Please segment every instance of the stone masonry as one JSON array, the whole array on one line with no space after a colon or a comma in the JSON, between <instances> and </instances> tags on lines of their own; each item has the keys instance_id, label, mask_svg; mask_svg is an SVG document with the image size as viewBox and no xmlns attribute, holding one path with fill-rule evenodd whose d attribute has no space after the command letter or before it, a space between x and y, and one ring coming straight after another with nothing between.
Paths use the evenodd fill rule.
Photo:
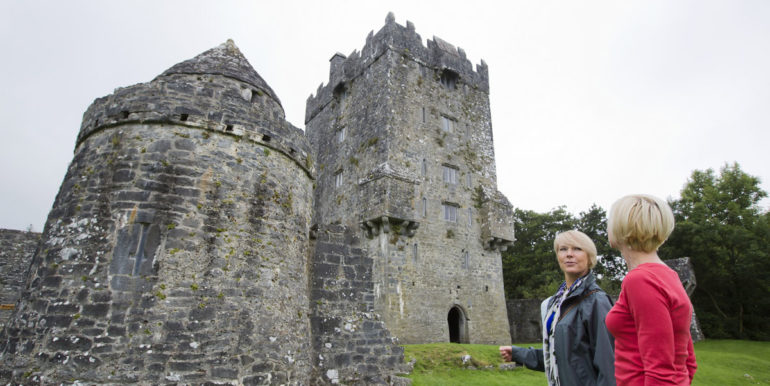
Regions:
<instances>
[{"instance_id":1,"label":"stone masonry","mask_svg":"<svg viewBox=\"0 0 770 386\"><path fill-rule=\"evenodd\" d=\"M437 38L428 41L426 48L410 22L403 28L389 15L385 26L376 34L370 33L363 49L348 56L336 54L332 57L329 82L308 99L306 113L306 131L317 158L318 177L315 192L315 223L337 223L364 229L366 246L373 263L376 311L382 315L388 327L402 343L455 342L496 344L510 342L504 297L500 251L514 239L510 204L497 190L489 104L488 70L483 61L474 71L464 52Z\"/></svg>"},{"instance_id":2,"label":"stone masonry","mask_svg":"<svg viewBox=\"0 0 770 386\"><path fill-rule=\"evenodd\" d=\"M28 267L36 248L40 238L40 234L38 233L4 229L0 229L0 328L3 327L13 311L21 289L23 287Z\"/></svg>"},{"instance_id":3,"label":"stone masonry","mask_svg":"<svg viewBox=\"0 0 770 386\"><path fill-rule=\"evenodd\" d=\"M85 112L72 159L39 241L28 241L24 249L34 252L27 269L14 271L13 309L0 336L0 382L14 384L295 384L406 384L399 375L409 372L399 343L450 342L506 344L510 339L504 299L500 253L513 239L510 204L497 190L489 106L487 67L483 62L474 70L462 51L435 37L425 48L411 23L399 26L391 13L379 33L370 33L361 54L333 56L329 84L308 100L306 133L287 122L279 98L230 41L176 65L149 82L118 89L94 102Z\"/></svg>"}]
</instances>

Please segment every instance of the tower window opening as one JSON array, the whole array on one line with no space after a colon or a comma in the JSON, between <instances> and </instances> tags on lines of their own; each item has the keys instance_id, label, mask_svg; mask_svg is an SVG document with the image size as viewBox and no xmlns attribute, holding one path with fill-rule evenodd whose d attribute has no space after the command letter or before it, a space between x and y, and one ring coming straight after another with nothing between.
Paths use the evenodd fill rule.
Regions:
<instances>
[{"instance_id":1,"label":"tower window opening","mask_svg":"<svg viewBox=\"0 0 770 386\"><path fill-rule=\"evenodd\" d=\"M425 107L422 107L422 122L425 123L426 121L426 112Z\"/></svg>"},{"instance_id":2,"label":"tower window opening","mask_svg":"<svg viewBox=\"0 0 770 386\"><path fill-rule=\"evenodd\" d=\"M446 221L452 222L456 222L457 220L457 206L454 205L449 203L442 203L443 215L443 219Z\"/></svg>"},{"instance_id":3,"label":"tower window opening","mask_svg":"<svg viewBox=\"0 0 770 386\"><path fill-rule=\"evenodd\" d=\"M444 116L442 116L442 130L446 132L452 132L454 125L454 120L448 117Z\"/></svg>"},{"instance_id":4,"label":"tower window opening","mask_svg":"<svg viewBox=\"0 0 770 386\"><path fill-rule=\"evenodd\" d=\"M129 116L129 112L127 111L121 111L121 114L123 119L127 119Z\"/></svg>"},{"instance_id":5,"label":"tower window opening","mask_svg":"<svg viewBox=\"0 0 770 386\"><path fill-rule=\"evenodd\" d=\"M451 90L455 90L457 86L456 85L459 78L459 74L451 70L446 69L441 72L440 82L446 89Z\"/></svg>"},{"instance_id":6,"label":"tower window opening","mask_svg":"<svg viewBox=\"0 0 770 386\"><path fill-rule=\"evenodd\" d=\"M344 83L341 83L337 85L333 91L333 97L339 101L341 101L347 97L347 88L346 88Z\"/></svg>"},{"instance_id":7,"label":"tower window opening","mask_svg":"<svg viewBox=\"0 0 770 386\"><path fill-rule=\"evenodd\" d=\"M344 126L337 130L337 142L339 143L343 142L346 136L346 129Z\"/></svg>"},{"instance_id":8,"label":"tower window opening","mask_svg":"<svg viewBox=\"0 0 770 386\"><path fill-rule=\"evenodd\" d=\"M342 185L343 181L343 179L342 170L340 170L335 173L335 187L339 187Z\"/></svg>"},{"instance_id":9,"label":"tower window opening","mask_svg":"<svg viewBox=\"0 0 770 386\"><path fill-rule=\"evenodd\" d=\"M267 135L263 135L262 137L262 141L265 142L270 142L271 138L271 137Z\"/></svg>"},{"instance_id":10,"label":"tower window opening","mask_svg":"<svg viewBox=\"0 0 770 386\"><path fill-rule=\"evenodd\" d=\"M233 125L231 124L227 124L225 130L227 132L232 132L233 130Z\"/></svg>"},{"instance_id":11,"label":"tower window opening","mask_svg":"<svg viewBox=\"0 0 770 386\"><path fill-rule=\"evenodd\" d=\"M188 114L181 114L180 119L182 121L187 121L187 120L189 116Z\"/></svg>"},{"instance_id":12,"label":"tower window opening","mask_svg":"<svg viewBox=\"0 0 770 386\"><path fill-rule=\"evenodd\" d=\"M446 183L453 184L457 184L457 175L458 169L452 166L448 165L443 165L443 181Z\"/></svg>"}]
</instances>

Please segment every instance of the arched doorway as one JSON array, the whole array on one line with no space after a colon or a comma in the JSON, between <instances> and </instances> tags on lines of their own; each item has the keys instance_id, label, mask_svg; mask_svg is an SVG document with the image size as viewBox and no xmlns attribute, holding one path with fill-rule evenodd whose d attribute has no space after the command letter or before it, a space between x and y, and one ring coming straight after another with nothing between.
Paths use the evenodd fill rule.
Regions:
<instances>
[{"instance_id":1,"label":"arched doorway","mask_svg":"<svg viewBox=\"0 0 770 386\"><path fill-rule=\"evenodd\" d=\"M449 330L449 339L450 343L469 343L468 338L466 318L465 314L461 308L457 306L453 306L448 313L447 319Z\"/></svg>"}]
</instances>

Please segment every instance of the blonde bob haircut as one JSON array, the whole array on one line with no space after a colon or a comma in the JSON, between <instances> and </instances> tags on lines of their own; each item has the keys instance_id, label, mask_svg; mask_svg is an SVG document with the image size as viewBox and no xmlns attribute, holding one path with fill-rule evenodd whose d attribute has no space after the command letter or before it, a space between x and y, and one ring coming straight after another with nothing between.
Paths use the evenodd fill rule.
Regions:
<instances>
[{"instance_id":1,"label":"blonde bob haircut","mask_svg":"<svg viewBox=\"0 0 770 386\"><path fill-rule=\"evenodd\" d=\"M554 250L558 255L559 248L562 246L578 247L587 253L589 260L589 270L596 266L597 262L597 250L593 241L585 234L576 230L570 230L557 234L554 240Z\"/></svg>"},{"instance_id":2,"label":"blonde bob haircut","mask_svg":"<svg viewBox=\"0 0 770 386\"><path fill-rule=\"evenodd\" d=\"M611 207L608 222L609 241L612 247L617 248L625 245L635 251L648 252L655 252L667 239L674 229L675 223L674 216L670 207L664 200L650 195L636 194L623 197L615 202Z\"/></svg>"}]
</instances>

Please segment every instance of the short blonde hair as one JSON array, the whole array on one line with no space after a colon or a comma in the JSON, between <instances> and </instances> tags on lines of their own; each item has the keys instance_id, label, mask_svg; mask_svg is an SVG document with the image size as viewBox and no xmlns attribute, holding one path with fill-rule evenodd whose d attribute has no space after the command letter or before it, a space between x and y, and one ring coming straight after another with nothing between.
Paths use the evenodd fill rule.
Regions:
<instances>
[{"instance_id":1,"label":"short blonde hair","mask_svg":"<svg viewBox=\"0 0 770 386\"><path fill-rule=\"evenodd\" d=\"M589 258L589 270L596 266L597 262L597 250L593 241L585 233L575 230L570 230L557 234L554 240L554 251L558 254L559 246L568 246L577 247L586 252Z\"/></svg>"},{"instance_id":2,"label":"short blonde hair","mask_svg":"<svg viewBox=\"0 0 770 386\"><path fill-rule=\"evenodd\" d=\"M623 197L615 202L611 207L608 222L609 242L614 247L627 246L636 251L648 252L654 252L665 242L674 229L675 223L673 212L669 206L664 200L650 195L635 194Z\"/></svg>"}]
</instances>

